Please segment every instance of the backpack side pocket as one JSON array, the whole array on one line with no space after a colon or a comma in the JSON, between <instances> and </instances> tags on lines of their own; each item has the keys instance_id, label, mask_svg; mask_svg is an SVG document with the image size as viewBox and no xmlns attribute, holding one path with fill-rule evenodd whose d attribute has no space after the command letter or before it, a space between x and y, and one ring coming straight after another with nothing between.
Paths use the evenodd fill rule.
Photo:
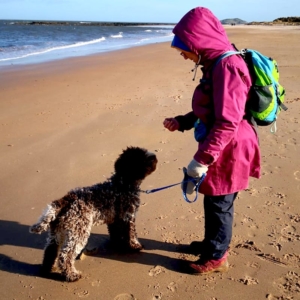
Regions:
<instances>
[{"instance_id":1,"label":"backpack side pocket","mask_svg":"<svg viewBox=\"0 0 300 300\"><path fill-rule=\"evenodd\" d=\"M248 107L252 115L256 121L259 126L265 126L269 125L275 121L278 107L276 91L273 84L268 85L264 86L253 85L251 88L250 95L251 100L248 103Z\"/></svg>"}]
</instances>

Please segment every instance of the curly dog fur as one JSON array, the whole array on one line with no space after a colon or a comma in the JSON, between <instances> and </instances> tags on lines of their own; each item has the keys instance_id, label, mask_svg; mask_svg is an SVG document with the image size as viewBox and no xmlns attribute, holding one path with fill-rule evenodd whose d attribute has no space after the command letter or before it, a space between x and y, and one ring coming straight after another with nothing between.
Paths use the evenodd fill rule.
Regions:
<instances>
[{"instance_id":1,"label":"curly dog fur","mask_svg":"<svg viewBox=\"0 0 300 300\"><path fill-rule=\"evenodd\" d=\"M30 232L39 234L44 231L48 231L48 237L45 249L41 272L44 276L51 273L53 266L57 263L64 280L71 282L81 278L81 273L75 269L75 260L84 248L87 243L93 225L103 224L107 224L111 242L119 247L137 251L144 249L138 240L135 225L136 214L140 204L140 185L143 179L155 171L157 163L156 155L142 148L136 147L128 147L119 157L114 164L115 172L109 179L102 183L99 183L92 186L74 189L69 192L63 198L56 200L49 204L37 223L30 227Z\"/></svg>"}]
</instances>

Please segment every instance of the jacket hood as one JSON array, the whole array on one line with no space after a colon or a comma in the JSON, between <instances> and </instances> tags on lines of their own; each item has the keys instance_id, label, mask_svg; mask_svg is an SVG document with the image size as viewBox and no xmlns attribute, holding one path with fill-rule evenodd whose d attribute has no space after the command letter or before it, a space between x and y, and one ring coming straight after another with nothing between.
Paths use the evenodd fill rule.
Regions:
<instances>
[{"instance_id":1,"label":"jacket hood","mask_svg":"<svg viewBox=\"0 0 300 300\"><path fill-rule=\"evenodd\" d=\"M193 52L198 55L201 55L201 59L200 63L204 65L206 61L212 60L219 56L226 51L232 50L233 48L221 23L209 9L202 7L197 7L186 13L174 28L173 33L178 36L187 47Z\"/></svg>"}]
</instances>

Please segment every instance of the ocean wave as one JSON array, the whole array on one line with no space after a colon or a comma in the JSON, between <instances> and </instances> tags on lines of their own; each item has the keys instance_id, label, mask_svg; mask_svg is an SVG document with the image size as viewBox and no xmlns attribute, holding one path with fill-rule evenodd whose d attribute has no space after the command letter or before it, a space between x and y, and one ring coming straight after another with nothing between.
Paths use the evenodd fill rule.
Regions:
<instances>
[{"instance_id":1,"label":"ocean wave","mask_svg":"<svg viewBox=\"0 0 300 300\"><path fill-rule=\"evenodd\" d=\"M55 47L39 51L25 54L20 56L7 58L0 59L0 61L6 61L19 59L31 56L33 56L48 53L53 51L67 49L85 46L88 45L95 44L103 41L107 39L105 37L101 37L101 38L85 42L80 42L73 44Z\"/></svg>"},{"instance_id":2,"label":"ocean wave","mask_svg":"<svg viewBox=\"0 0 300 300\"><path fill-rule=\"evenodd\" d=\"M112 35L109 37L116 38L123 38L123 37L122 33L124 32L120 32L120 33L116 35Z\"/></svg>"}]
</instances>

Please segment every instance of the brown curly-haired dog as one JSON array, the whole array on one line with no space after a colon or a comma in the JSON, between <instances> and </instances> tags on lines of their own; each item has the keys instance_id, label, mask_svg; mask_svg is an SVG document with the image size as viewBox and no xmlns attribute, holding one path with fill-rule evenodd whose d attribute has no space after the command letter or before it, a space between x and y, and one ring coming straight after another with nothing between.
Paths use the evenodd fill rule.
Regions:
<instances>
[{"instance_id":1,"label":"brown curly-haired dog","mask_svg":"<svg viewBox=\"0 0 300 300\"><path fill-rule=\"evenodd\" d=\"M133 250L138 251L144 248L138 240L135 225L136 213L140 204L140 185L143 179L155 171L157 163L156 155L142 148L136 147L127 147L115 162L115 173L107 181L87 187L79 188L71 191L61 199L53 201L47 208L37 223L30 227L30 232L39 234L44 231L49 231L47 242L45 249L41 272L44 276L52 272L56 260L64 280L72 282L81 278L81 274L75 268L75 259L81 253L87 242L91 231L92 225L107 224L111 240L113 244Z\"/></svg>"}]
</instances>

